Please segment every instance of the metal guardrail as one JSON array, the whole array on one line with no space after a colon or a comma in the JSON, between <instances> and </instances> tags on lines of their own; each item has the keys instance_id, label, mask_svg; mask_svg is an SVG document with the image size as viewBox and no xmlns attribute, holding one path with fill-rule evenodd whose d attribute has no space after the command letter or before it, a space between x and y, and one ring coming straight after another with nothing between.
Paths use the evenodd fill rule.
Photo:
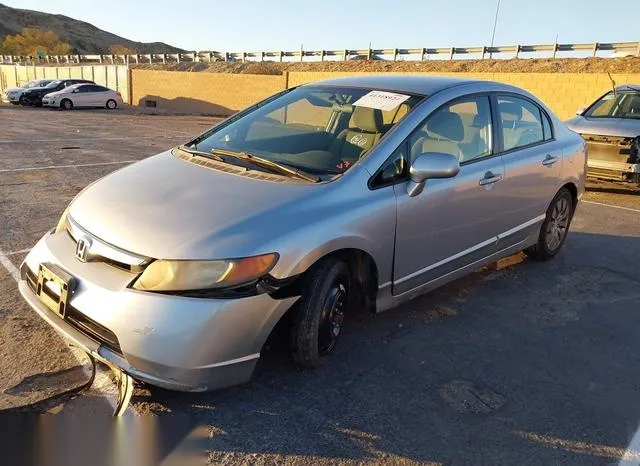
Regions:
<instances>
[{"instance_id":1,"label":"metal guardrail","mask_svg":"<svg viewBox=\"0 0 640 466\"><path fill-rule=\"evenodd\" d=\"M557 52L586 52L593 56L602 51L622 52L640 56L640 42L596 43L519 45L463 47L417 48L320 50L273 51L241 52L196 51L192 52L165 54L97 55L16 56L0 56L0 63L59 64L102 63L122 64L202 62L207 63L217 61L284 61L290 57L302 62L307 58L313 58L309 61L325 61L325 59L338 57L344 61L355 58L373 59L385 57L389 60L396 61L408 56L418 57L421 61L428 60L430 56L447 56L451 60L460 55L478 55L482 60L495 54L512 54L517 58L530 53L546 53L555 59Z\"/></svg>"}]
</instances>

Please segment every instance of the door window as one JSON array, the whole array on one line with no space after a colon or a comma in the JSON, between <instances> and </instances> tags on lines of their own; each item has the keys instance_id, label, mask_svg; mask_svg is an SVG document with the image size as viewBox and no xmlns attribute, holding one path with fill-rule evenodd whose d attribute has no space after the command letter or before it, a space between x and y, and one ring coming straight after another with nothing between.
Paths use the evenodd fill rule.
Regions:
<instances>
[{"instance_id":1,"label":"door window","mask_svg":"<svg viewBox=\"0 0 640 466\"><path fill-rule=\"evenodd\" d=\"M491 155L493 150L491 109L489 98L485 96L475 96L456 100L440 108L430 115L416 132L410 137L411 157L412 162L420 153L431 152L445 153L457 156L461 163L468 162Z\"/></svg>"},{"instance_id":2,"label":"door window","mask_svg":"<svg viewBox=\"0 0 640 466\"><path fill-rule=\"evenodd\" d=\"M507 96L501 96L497 98L498 104L498 110L502 125L502 134L503 150L507 151L535 144L545 140L545 133L543 129L543 114L540 108L536 105L528 100L522 98Z\"/></svg>"}]
</instances>

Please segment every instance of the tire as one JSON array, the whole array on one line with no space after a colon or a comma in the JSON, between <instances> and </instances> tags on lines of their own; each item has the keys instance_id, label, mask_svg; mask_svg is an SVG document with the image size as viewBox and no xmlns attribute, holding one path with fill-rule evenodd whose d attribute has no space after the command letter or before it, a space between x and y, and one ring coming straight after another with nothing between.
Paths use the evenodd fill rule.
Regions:
<instances>
[{"instance_id":1,"label":"tire","mask_svg":"<svg viewBox=\"0 0 640 466\"><path fill-rule=\"evenodd\" d=\"M64 109L65 110L69 110L73 109L74 106L71 100L67 99L63 99L60 104L60 108Z\"/></svg>"},{"instance_id":2,"label":"tire","mask_svg":"<svg viewBox=\"0 0 640 466\"><path fill-rule=\"evenodd\" d=\"M295 362L303 367L314 368L322 366L328 359L334 350L342 330L344 315L350 301L350 284L349 269L346 263L336 258L330 258L320 263L310 271L304 285L302 295L294 309L293 322L291 330L291 347L292 357Z\"/></svg>"},{"instance_id":3,"label":"tire","mask_svg":"<svg viewBox=\"0 0 640 466\"><path fill-rule=\"evenodd\" d=\"M555 257L563 245L567 235L574 212L573 198L570 192L566 188L562 188L555 196L546 212L546 217L541 227L539 235L538 242L524 251L529 257L536 260L545 261Z\"/></svg>"},{"instance_id":4,"label":"tire","mask_svg":"<svg viewBox=\"0 0 640 466\"><path fill-rule=\"evenodd\" d=\"M117 107L117 103L115 100L111 99L106 102L106 108L112 110L116 109Z\"/></svg>"}]
</instances>

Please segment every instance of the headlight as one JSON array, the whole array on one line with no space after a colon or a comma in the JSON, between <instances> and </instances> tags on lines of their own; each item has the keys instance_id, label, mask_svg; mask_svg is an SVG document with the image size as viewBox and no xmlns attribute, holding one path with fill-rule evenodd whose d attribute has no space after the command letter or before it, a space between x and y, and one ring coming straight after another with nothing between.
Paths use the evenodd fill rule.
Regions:
<instances>
[{"instance_id":1,"label":"headlight","mask_svg":"<svg viewBox=\"0 0 640 466\"><path fill-rule=\"evenodd\" d=\"M215 289L234 286L250 282L259 278L269 272L275 265L279 256L275 253L238 259L204 261L194 260L158 260L151 263L133 285L134 289L149 291L181 291Z\"/></svg>"}]
</instances>

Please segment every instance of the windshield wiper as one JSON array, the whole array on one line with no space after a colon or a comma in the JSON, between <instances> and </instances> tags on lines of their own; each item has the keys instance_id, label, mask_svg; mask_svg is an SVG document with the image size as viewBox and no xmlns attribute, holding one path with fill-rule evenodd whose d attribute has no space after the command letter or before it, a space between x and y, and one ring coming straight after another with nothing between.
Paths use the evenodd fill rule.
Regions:
<instances>
[{"instance_id":1,"label":"windshield wiper","mask_svg":"<svg viewBox=\"0 0 640 466\"><path fill-rule=\"evenodd\" d=\"M214 155L228 156L253 163L257 165L270 168L274 171L285 174L316 183L322 180L318 177L314 176L299 169L255 155L246 152L221 149L212 149L211 152Z\"/></svg>"},{"instance_id":2,"label":"windshield wiper","mask_svg":"<svg viewBox=\"0 0 640 466\"><path fill-rule=\"evenodd\" d=\"M201 151L187 147L183 145L178 147L178 149L193 155L205 157L206 158L213 159L220 162L225 162L225 160L221 157L210 152L207 152Z\"/></svg>"}]
</instances>

